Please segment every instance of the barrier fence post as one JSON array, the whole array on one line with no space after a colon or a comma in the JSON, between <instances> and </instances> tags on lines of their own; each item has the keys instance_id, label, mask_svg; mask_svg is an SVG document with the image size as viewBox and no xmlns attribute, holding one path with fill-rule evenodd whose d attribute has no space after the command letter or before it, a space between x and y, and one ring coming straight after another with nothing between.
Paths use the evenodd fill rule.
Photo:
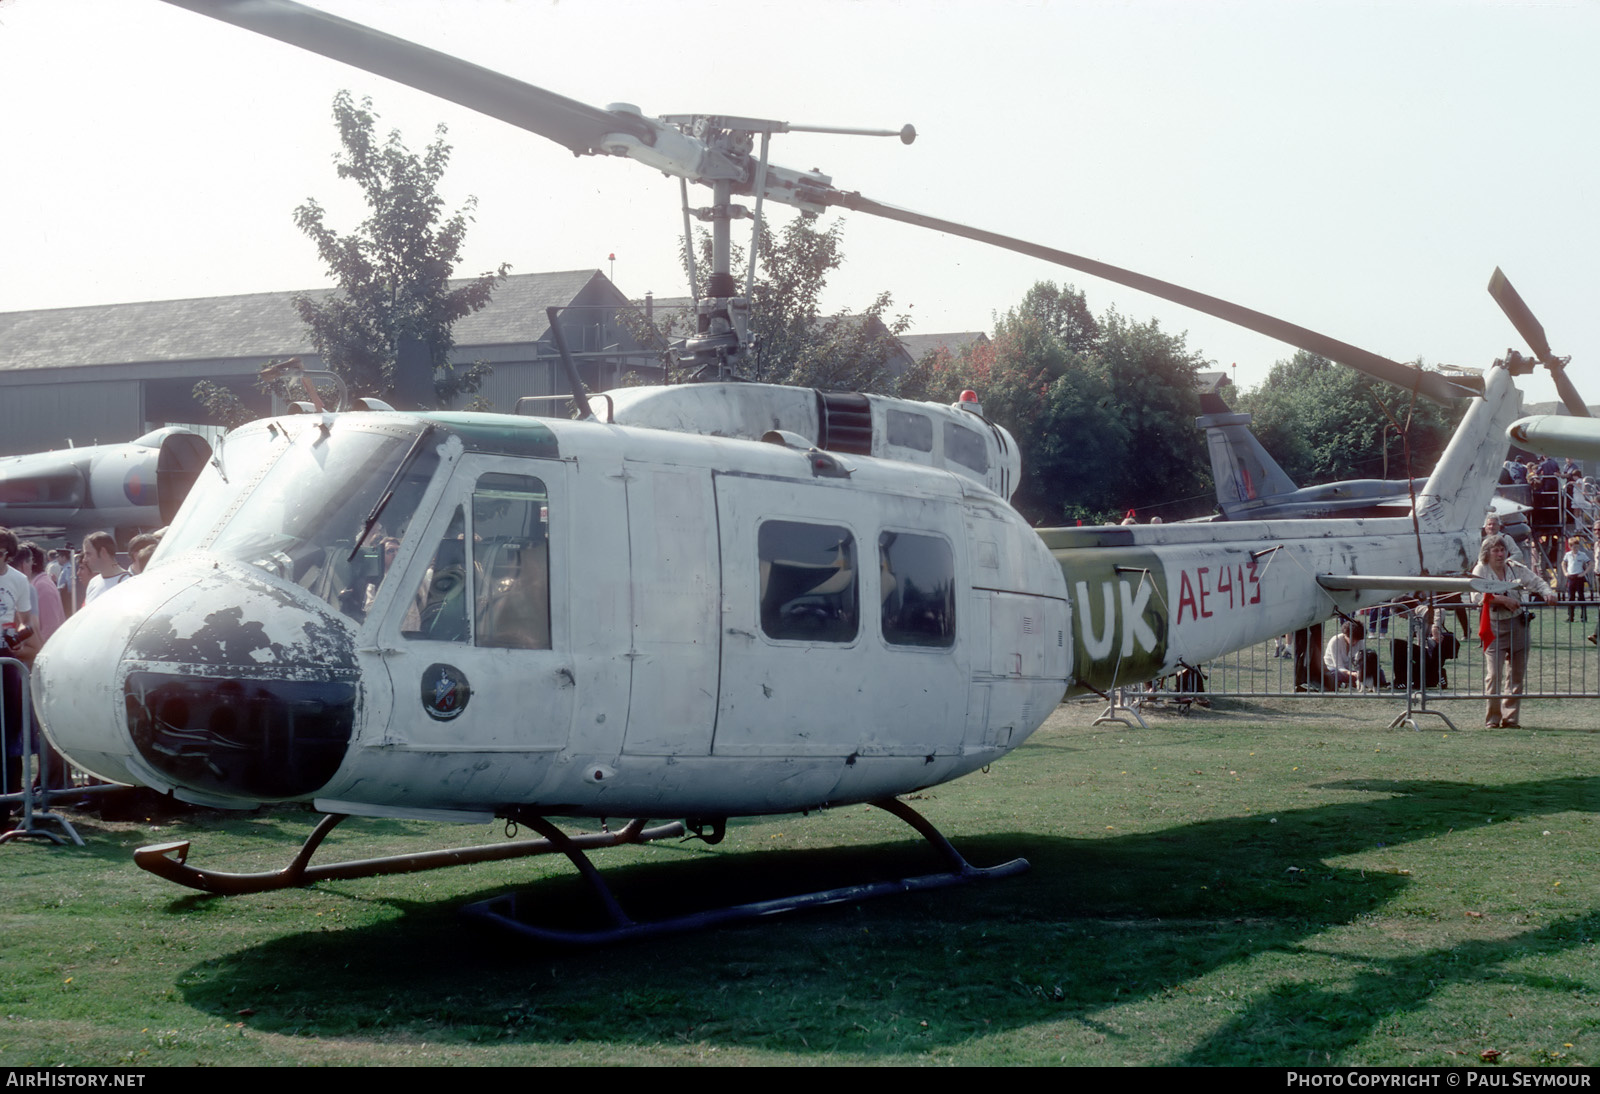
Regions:
<instances>
[{"instance_id":1,"label":"barrier fence post","mask_svg":"<svg viewBox=\"0 0 1600 1094\"><path fill-rule=\"evenodd\" d=\"M14 801L22 806L21 823L11 830L0 834L0 843L25 838L48 839L59 844L66 842L66 838L41 826L45 821L60 826L75 845L84 846L84 841L67 819L49 810L49 748L38 741L31 703L28 666L16 658L0 656L0 694L16 694L19 698L16 704L0 701L0 735L6 742L4 761L5 785L8 792L3 797L8 809ZM20 726L9 725L9 708L14 705L20 710ZM20 756L10 755L14 731L20 747ZM30 769L30 756L39 756L36 775ZM36 797L41 794L45 797L44 809L36 805ZM17 792L9 792L14 782L20 785Z\"/></svg>"}]
</instances>

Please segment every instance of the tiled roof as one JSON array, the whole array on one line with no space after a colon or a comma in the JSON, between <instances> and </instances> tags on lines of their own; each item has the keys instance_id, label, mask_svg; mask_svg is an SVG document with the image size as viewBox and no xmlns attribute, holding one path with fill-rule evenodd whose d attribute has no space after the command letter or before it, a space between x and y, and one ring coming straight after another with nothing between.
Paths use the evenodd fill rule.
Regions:
<instances>
[{"instance_id":1,"label":"tiled roof","mask_svg":"<svg viewBox=\"0 0 1600 1094\"><path fill-rule=\"evenodd\" d=\"M292 305L294 291L0 313L0 370L13 371L140 362L261 358L313 352L304 327ZM498 286L490 306L457 322L454 333L459 346L536 342L548 329L545 307L569 304L592 280L605 277L598 269L514 275ZM312 298L328 295L331 289L306 290Z\"/></svg>"},{"instance_id":2,"label":"tiled roof","mask_svg":"<svg viewBox=\"0 0 1600 1094\"><path fill-rule=\"evenodd\" d=\"M946 348L953 353L968 345L988 341L987 335L980 331L959 332L907 335L901 335L900 341L912 359L920 361L925 355L942 347Z\"/></svg>"}]
</instances>

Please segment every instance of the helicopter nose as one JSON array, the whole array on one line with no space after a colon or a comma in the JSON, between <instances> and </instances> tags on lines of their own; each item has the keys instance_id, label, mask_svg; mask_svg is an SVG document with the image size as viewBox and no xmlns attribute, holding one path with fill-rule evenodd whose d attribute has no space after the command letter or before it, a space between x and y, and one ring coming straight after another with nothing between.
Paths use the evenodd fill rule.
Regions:
<instances>
[{"instance_id":1,"label":"helicopter nose","mask_svg":"<svg viewBox=\"0 0 1600 1094\"><path fill-rule=\"evenodd\" d=\"M276 584L249 567L209 560L197 579L194 563L163 565L122 584L72 617L53 637L36 662L32 681L36 713L54 743L79 766L113 781L148 785L197 803L225 806L310 797L336 773L355 734L361 691L353 625L318 600L292 586Z\"/></svg>"}]
</instances>

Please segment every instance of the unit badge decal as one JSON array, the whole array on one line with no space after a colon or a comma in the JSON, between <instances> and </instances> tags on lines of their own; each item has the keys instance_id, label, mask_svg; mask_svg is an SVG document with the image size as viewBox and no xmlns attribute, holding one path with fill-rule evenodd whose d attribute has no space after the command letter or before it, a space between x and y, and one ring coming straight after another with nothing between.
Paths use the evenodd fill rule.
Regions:
<instances>
[{"instance_id":1,"label":"unit badge decal","mask_svg":"<svg viewBox=\"0 0 1600 1094\"><path fill-rule=\"evenodd\" d=\"M442 721L452 720L461 714L467 705L471 694L470 686L464 673L455 667L436 662L424 671L421 682L421 696L422 702L430 717Z\"/></svg>"}]
</instances>

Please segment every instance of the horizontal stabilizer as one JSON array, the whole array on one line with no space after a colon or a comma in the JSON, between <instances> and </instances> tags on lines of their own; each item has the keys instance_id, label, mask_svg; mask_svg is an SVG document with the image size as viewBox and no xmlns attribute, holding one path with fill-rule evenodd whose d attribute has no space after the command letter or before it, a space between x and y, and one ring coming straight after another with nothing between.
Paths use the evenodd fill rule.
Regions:
<instances>
[{"instance_id":1,"label":"horizontal stabilizer","mask_svg":"<svg viewBox=\"0 0 1600 1094\"><path fill-rule=\"evenodd\" d=\"M1472 576L1429 576L1406 575L1396 576L1319 574L1316 578L1319 585L1331 591L1386 590L1401 593L1420 592L1505 594L1517 587L1515 582Z\"/></svg>"}]
</instances>

